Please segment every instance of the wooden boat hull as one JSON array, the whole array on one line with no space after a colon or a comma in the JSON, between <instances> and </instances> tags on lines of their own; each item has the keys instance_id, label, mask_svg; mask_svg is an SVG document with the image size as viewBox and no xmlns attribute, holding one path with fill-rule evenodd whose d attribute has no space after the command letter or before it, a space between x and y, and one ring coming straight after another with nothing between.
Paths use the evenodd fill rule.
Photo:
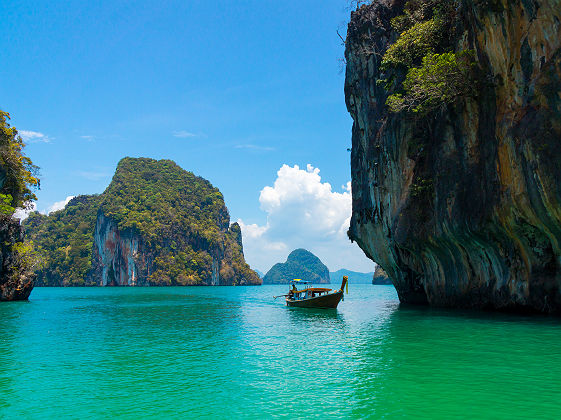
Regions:
<instances>
[{"instance_id":1,"label":"wooden boat hull","mask_svg":"<svg viewBox=\"0 0 561 420\"><path fill-rule=\"evenodd\" d=\"M297 300L293 300L286 297L286 302L287 306L293 307L310 308L336 308L343 297L343 291L341 290L334 293L328 294L321 296L305 299Z\"/></svg>"}]
</instances>

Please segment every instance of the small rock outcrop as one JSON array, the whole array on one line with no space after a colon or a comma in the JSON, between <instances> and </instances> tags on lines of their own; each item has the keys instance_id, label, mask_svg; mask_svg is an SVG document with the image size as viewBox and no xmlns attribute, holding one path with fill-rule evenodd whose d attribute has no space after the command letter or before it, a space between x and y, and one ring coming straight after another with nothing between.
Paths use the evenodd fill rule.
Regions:
<instances>
[{"instance_id":1,"label":"small rock outcrop","mask_svg":"<svg viewBox=\"0 0 561 420\"><path fill-rule=\"evenodd\" d=\"M277 263L269 270L263 278L263 284L287 284L294 279L299 279L317 284L330 284L329 270L321 261L319 258L312 253L304 249L296 249L290 253L285 263Z\"/></svg>"},{"instance_id":2,"label":"small rock outcrop","mask_svg":"<svg viewBox=\"0 0 561 420\"><path fill-rule=\"evenodd\" d=\"M391 279L389 277L385 271L379 266L377 266L373 276L372 279L372 284L375 285L391 285L392 283Z\"/></svg>"},{"instance_id":3,"label":"small rock outcrop","mask_svg":"<svg viewBox=\"0 0 561 420\"><path fill-rule=\"evenodd\" d=\"M415 15L404 16L404 8L414 4L403 0L378 0L352 13L346 44L346 104L353 119L351 160L353 211L349 236L390 275L402 302L440 306L561 313L561 0L460 0L456 1L420 0L414 3L426 8ZM402 33L395 28L418 16L435 14L430 7L452 4L449 32L439 35L453 37L445 49L434 49L436 53L470 51L478 77L474 94L432 103L435 109L422 116L416 107L413 112L390 112L388 98L405 78L407 69L389 69L381 64L385 54ZM416 33L401 43L431 50L426 44L412 42ZM422 62L407 51L392 58ZM423 23L416 27L428 32L432 27ZM394 96L403 105L402 97Z\"/></svg>"}]
</instances>

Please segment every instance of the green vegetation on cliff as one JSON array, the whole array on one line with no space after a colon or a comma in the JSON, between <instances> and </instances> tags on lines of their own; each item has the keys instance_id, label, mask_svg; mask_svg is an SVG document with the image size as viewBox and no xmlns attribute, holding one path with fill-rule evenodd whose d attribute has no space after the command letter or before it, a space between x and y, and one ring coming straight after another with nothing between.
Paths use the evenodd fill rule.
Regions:
<instances>
[{"instance_id":1,"label":"green vegetation on cliff","mask_svg":"<svg viewBox=\"0 0 561 420\"><path fill-rule=\"evenodd\" d=\"M326 284L330 283L330 277L328 268L323 264L319 258L310 252L304 249L296 249L290 253L285 263L276 263L267 273L263 279L263 284L286 284L296 278L318 284Z\"/></svg>"},{"instance_id":2,"label":"green vegetation on cliff","mask_svg":"<svg viewBox=\"0 0 561 420\"><path fill-rule=\"evenodd\" d=\"M10 118L9 114L0 110L0 212L11 216L14 212L16 207L27 207L32 201L37 199L31 189L39 187L39 180L37 176L38 167L33 164L30 158L23 154L23 149L25 146L15 127L11 127L8 121Z\"/></svg>"},{"instance_id":3,"label":"green vegetation on cliff","mask_svg":"<svg viewBox=\"0 0 561 420\"><path fill-rule=\"evenodd\" d=\"M462 98L476 95L476 69L473 51L454 51L454 41L456 34L457 6L455 1L441 0L409 0L405 5L403 14L392 20L392 25L399 35L396 41L388 47L382 61L382 69L390 74L389 78L383 81L390 94L386 102L391 111L395 113L403 111L416 113L423 116L445 105L453 103Z\"/></svg>"},{"instance_id":4,"label":"green vegetation on cliff","mask_svg":"<svg viewBox=\"0 0 561 420\"><path fill-rule=\"evenodd\" d=\"M471 51L465 51L456 54L452 53L434 54L430 53L424 57L420 67L410 69L407 73L403 86L405 93L397 93L388 97L387 104L392 112L408 111L424 115L436 109L444 104L452 103L459 99L475 94L473 55Z\"/></svg>"},{"instance_id":5,"label":"green vegetation on cliff","mask_svg":"<svg viewBox=\"0 0 561 420\"><path fill-rule=\"evenodd\" d=\"M117 222L120 230L131 228L136 229L147 242L151 243L161 237L169 237L175 234L169 229L174 226L184 226L182 230L195 234L209 243L216 244L219 240L218 230L229 227L229 216L225 207L222 194L206 180L182 169L171 160L163 160L124 158L120 162L111 183L102 196L101 207L103 214Z\"/></svg>"}]
</instances>

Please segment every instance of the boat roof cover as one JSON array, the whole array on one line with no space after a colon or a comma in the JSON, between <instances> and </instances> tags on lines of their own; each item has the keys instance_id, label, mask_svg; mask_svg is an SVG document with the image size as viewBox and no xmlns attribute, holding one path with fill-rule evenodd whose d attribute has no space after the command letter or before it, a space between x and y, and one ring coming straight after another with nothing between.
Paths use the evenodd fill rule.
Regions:
<instances>
[{"instance_id":1,"label":"boat roof cover","mask_svg":"<svg viewBox=\"0 0 561 420\"><path fill-rule=\"evenodd\" d=\"M312 284L311 282L302 280L303 279L293 279L293 280L289 282L291 283L295 283L306 284Z\"/></svg>"}]
</instances>

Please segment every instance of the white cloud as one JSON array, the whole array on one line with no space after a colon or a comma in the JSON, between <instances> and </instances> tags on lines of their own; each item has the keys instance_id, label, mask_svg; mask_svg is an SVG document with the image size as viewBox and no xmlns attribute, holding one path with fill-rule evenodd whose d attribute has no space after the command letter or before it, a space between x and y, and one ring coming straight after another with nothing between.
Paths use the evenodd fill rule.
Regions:
<instances>
[{"instance_id":1,"label":"white cloud","mask_svg":"<svg viewBox=\"0 0 561 420\"><path fill-rule=\"evenodd\" d=\"M82 135L79 137L87 141L93 141L95 138L95 136L91 135Z\"/></svg>"},{"instance_id":2,"label":"white cloud","mask_svg":"<svg viewBox=\"0 0 561 420\"><path fill-rule=\"evenodd\" d=\"M68 202L76 196L69 196L64 200L63 200L53 203L49 208L47 212L47 214L49 214L56 211L64 209Z\"/></svg>"},{"instance_id":3,"label":"white cloud","mask_svg":"<svg viewBox=\"0 0 561 420\"><path fill-rule=\"evenodd\" d=\"M20 222L21 222L26 219L29 215L31 213L37 210L36 202L32 202L29 208L28 209L20 208L16 208L16 210L13 216L15 218L20 220Z\"/></svg>"},{"instance_id":4,"label":"white cloud","mask_svg":"<svg viewBox=\"0 0 561 420\"><path fill-rule=\"evenodd\" d=\"M189 138L196 137L197 135L193 133L189 132L185 130L179 130L173 132L173 136L177 138Z\"/></svg>"},{"instance_id":5,"label":"white cloud","mask_svg":"<svg viewBox=\"0 0 561 420\"><path fill-rule=\"evenodd\" d=\"M20 136L21 136L25 143L37 143L41 142L46 143L50 143L52 139L46 135L40 132L25 130L19 130L18 132Z\"/></svg>"},{"instance_id":6,"label":"white cloud","mask_svg":"<svg viewBox=\"0 0 561 420\"><path fill-rule=\"evenodd\" d=\"M349 226L352 209L351 182L342 187L341 192L334 191L329 183L322 182L319 169L308 164L305 170L296 165L292 167L285 164L279 170L273 186L267 186L262 189L259 199L261 208L267 215L267 222L263 227L256 224L245 224L242 219L239 222L243 232L244 252L249 263L259 269L265 271L277 262L284 262L288 253L296 248L305 248L316 254L333 271L343 268L359 271L373 271L374 263L367 258L356 244L351 244L346 235Z\"/></svg>"}]
</instances>

